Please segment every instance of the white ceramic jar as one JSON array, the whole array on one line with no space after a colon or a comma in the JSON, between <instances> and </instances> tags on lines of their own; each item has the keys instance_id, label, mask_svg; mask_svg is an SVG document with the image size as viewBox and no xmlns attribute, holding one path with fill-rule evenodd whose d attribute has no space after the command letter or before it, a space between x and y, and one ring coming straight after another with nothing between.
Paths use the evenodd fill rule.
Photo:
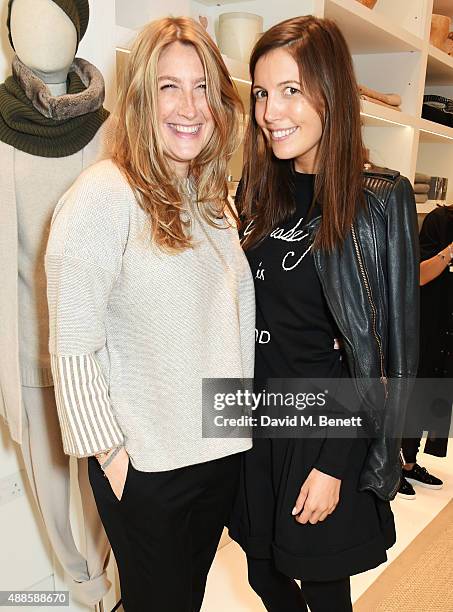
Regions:
<instances>
[{"instance_id":1,"label":"white ceramic jar","mask_svg":"<svg viewBox=\"0 0 453 612\"><path fill-rule=\"evenodd\" d=\"M261 16L245 12L232 12L219 15L218 40L218 45L222 53L226 55L227 57L248 63L253 46L263 30L263 19Z\"/></svg>"}]
</instances>

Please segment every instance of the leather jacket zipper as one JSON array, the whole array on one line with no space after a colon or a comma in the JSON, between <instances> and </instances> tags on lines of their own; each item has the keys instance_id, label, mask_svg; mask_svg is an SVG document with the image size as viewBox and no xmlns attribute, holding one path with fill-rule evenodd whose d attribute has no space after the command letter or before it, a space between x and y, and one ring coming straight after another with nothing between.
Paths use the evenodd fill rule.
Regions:
<instances>
[{"instance_id":1,"label":"leather jacket zipper","mask_svg":"<svg viewBox=\"0 0 453 612\"><path fill-rule=\"evenodd\" d=\"M376 308L373 299L364 262L360 250L354 225L351 225L351 231L355 250L360 270L370 305L372 316L372 330L378 346L380 361L380 365L381 375L380 380L384 387L385 396L387 399L388 393L388 381L385 373L383 352L381 339L377 331L376 324L377 317L376 316Z\"/></svg>"},{"instance_id":2,"label":"leather jacket zipper","mask_svg":"<svg viewBox=\"0 0 453 612\"><path fill-rule=\"evenodd\" d=\"M345 332L344 328L336 314L329 295L329 291L327 290L317 257L313 257L318 278L321 284L329 309L333 316L340 332L342 338L349 347L353 356L352 360L352 364L350 364L351 371L357 379L356 369L354 366L358 361L353 344ZM321 218L321 214L312 219L300 229L309 231L310 235L310 241L313 242L313 235L312 237L313 230L317 225Z\"/></svg>"}]
</instances>

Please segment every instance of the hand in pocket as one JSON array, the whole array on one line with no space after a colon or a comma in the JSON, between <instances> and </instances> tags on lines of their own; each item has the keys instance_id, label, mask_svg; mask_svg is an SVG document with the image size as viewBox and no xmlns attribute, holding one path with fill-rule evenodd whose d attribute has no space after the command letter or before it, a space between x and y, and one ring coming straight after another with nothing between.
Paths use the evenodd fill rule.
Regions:
<instances>
[{"instance_id":1,"label":"hand in pocket","mask_svg":"<svg viewBox=\"0 0 453 612\"><path fill-rule=\"evenodd\" d=\"M129 463L129 456L123 446L105 470L105 474L109 481L111 487L118 500L121 500L123 493L128 471Z\"/></svg>"}]
</instances>

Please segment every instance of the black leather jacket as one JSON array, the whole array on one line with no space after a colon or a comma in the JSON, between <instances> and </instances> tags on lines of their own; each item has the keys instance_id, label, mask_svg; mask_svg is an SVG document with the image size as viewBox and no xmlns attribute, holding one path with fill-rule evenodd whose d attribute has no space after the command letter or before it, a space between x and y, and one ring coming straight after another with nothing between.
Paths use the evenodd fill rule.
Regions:
<instances>
[{"instance_id":1,"label":"black leather jacket","mask_svg":"<svg viewBox=\"0 0 453 612\"><path fill-rule=\"evenodd\" d=\"M400 441L411 382L417 372L419 340L419 276L418 231L415 201L412 188L408 180L397 172L381 168L364 172L366 206L358 215L342 248L330 254L318 250L314 252L315 265L327 302L341 333L348 364L363 403L362 408L374 431L366 461L361 474L360 489L373 491L380 499L389 500L395 496L400 481L401 467L399 459ZM320 222L319 216L312 219L305 227L314 238ZM369 379L381 379L382 384L370 388Z\"/></svg>"}]
</instances>

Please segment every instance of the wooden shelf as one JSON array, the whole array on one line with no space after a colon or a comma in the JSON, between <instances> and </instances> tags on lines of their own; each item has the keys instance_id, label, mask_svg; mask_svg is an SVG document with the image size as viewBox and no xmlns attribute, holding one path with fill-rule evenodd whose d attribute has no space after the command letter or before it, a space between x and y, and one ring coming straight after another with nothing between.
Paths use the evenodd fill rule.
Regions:
<instances>
[{"instance_id":1,"label":"wooden shelf","mask_svg":"<svg viewBox=\"0 0 453 612\"><path fill-rule=\"evenodd\" d=\"M421 51L423 47L423 40L404 29L396 25L379 13L371 10L357 2L351 2L351 0L325 0L325 17L336 21L345 36L352 54L370 54Z\"/></svg>"},{"instance_id":2,"label":"wooden shelf","mask_svg":"<svg viewBox=\"0 0 453 612\"><path fill-rule=\"evenodd\" d=\"M426 86L430 86L453 85L453 58L446 53L437 48L432 45L429 46L427 69Z\"/></svg>"}]
</instances>

